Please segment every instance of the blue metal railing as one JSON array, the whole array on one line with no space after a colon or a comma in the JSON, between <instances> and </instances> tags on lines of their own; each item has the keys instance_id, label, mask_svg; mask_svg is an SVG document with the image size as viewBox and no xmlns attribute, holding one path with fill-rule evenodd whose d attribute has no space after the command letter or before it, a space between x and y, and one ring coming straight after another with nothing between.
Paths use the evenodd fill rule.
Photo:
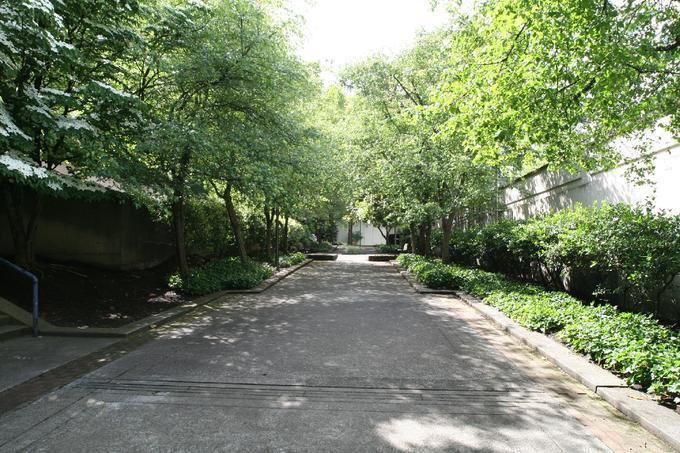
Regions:
<instances>
[{"instance_id":1,"label":"blue metal railing","mask_svg":"<svg viewBox=\"0 0 680 453\"><path fill-rule=\"evenodd\" d=\"M39 333L38 328L39 312L38 289L38 278L32 273L24 269L5 259L0 258L0 264L4 264L4 265L30 279L32 283L32 332L34 337L37 337Z\"/></svg>"}]
</instances>

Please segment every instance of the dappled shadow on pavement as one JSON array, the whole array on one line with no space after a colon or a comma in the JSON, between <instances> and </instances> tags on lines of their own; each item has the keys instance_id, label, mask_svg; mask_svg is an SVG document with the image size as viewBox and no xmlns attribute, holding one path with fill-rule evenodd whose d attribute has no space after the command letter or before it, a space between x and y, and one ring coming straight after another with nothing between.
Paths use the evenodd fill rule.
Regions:
<instances>
[{"instance_id":1,"label":"dappled shadow on pavement","mask_svg":"<svg viewBox=\"0 0 680 453\"><path fill-rule=\"evenodd\" d=\"M95 451L100 444L111 450L350 451L542 451L558 449L569 451L601 451L605 447L562 409L560 402L508 359L478 319L466 319L453 301L416 295L389 264L349 261L312 263L262 294L226 297L159 331L157 339L104 367L8 420L0 445L11 446L31 445L31 450ZM67 428L56 430L22 431L32 412L41 414L46 423Z\"/></svg>"}]
</instances>

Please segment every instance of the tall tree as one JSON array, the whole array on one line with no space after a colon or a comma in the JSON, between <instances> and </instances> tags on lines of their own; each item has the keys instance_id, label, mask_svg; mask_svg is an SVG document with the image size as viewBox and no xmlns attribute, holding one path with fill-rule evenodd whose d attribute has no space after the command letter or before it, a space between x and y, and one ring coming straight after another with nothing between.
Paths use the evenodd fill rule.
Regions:
<instances>
[{"instance_id":1,"label":"tall tree","mask_svg":"<svg viewBox=\"0 0 680 453\"><path fill-rule=\"evenodd\" d=\"M35 257L33 245L38 227L42 201L42 190L66 192L64 172L80 177L95 174L100 166L121 146L138 116L136 98L112 86L121 74L120 62L128 57L131 45L139 39L132 26L139 20L139 3L135 0L123 0L114 2L63 0L30 0L22 2L4 2L0 8L0 145L4 160L15 164L0 165L5 209L7 213L17 261L23 264L33 264ZM37 196L33 198L23 196L19 183L37 189ZM58 168L63 169L59 174L53 171Z\"/></svg>"}]
</instances>

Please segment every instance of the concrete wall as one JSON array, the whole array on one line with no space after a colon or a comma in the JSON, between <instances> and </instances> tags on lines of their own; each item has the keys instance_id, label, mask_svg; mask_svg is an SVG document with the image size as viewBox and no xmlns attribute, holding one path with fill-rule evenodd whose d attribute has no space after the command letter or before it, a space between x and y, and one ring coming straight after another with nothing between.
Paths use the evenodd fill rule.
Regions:
<instances>
[{"instance_id":1,"label":"concrete wall","mask_svg":"<svg viewBox=\"0 0 680 453\"><path fill-rule=\"evenodd\" d=\"M638 141L622 141L616 144L625 157L630 158L630 163L607 171L572 174L565 172L550 172L544 167L502 188L500 192L500 198L505 207L505 216L514 219L525 219L537 214L555 211L580 203L587 206L607 201L611 203L626 203L632 205L650 204L654 209L667 211L680 216L680 145L671 134L658 127L653 131L648 132ZM639 164L639 145L645 145L655 167L649 177L649 184L638 185L626 175L631 166ZM668 319L680 320L680 276L676 276L673 282L664 294L660 315Z\"/></svg>"},{"instance_id":2,"label":"concrete wall","mask_svg":"<svg viewBox=\"0 0 680 453\"><path fill-rule=\"evenodd\" d=\"M680 143L674 140L670 133L658 129L647 134L644 140L648 141L654 167L653 172L649 175L650 183L639 186L625 174L634 165L639 165L641 161L634 156L638 143L624 142L618 144L622 152L634 159L631 163L606 171L587 173L570 174L566 172L550 172L544 167L502 188L500 194L501 200L505 206L505 213L508 218L523 219L541 213L559 210L573 205L578 202L584 205L600 204L604 201L636 205L650 203L657 209L680 214Z\"/></svg>"},{"instance_id":3,"label":"concrete wall","mask_svg":"<svg viewBox=\"0 0 680 453\"><path fill-rule=\"evenodd\" d=\"M65 262L76 262L120 270L145 268L158 264L172 256L173 252L171 231L165 224L154 222L149 212L145 208L138 209L129 201L106 200L90 201L46 197L37 232L35 247L37 255L47 259ZM10 257L13 253L13 245L6 214L0 204L0 255Z\"/></svg>"},{"instance_id":4,"label":"concrete wall","mask_svg":"<svg viewBox=\"0 0 680 453\"><path fill-rule=\"evenodd\" d=\"M362 237L360 245L369 246L387 244L377 227L365 222L358 222L353 225L352 232L361 232ZM339 222L337 226L338 230L336 242L340 243L347 244L348 240L348 226L346 222Z\"/></svg>"}]
</instances>

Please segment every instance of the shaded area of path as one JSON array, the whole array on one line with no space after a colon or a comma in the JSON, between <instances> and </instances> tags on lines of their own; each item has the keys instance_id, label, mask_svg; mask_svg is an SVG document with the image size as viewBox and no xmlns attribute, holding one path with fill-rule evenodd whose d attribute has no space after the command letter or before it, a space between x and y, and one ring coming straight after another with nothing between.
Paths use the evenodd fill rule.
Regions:
<instances>
[{"instance_id":1,"label":"shaded area of path","mask_svg":"<svg viewBox=\"0 0 680 453\"><path fill-rule=\"evenodd\" d=\"M520 349L458 301L417 296L388 264L361 262L359 257L311 264L264 293L252 296L233 296L206 307L162 330L157 339L62 389L0 419L0 451L116 451L129 450L162 451L601 451L656 446L654 438L585 397L584 389L564 381L561 374Z\"/></svg>"}]
</instances>

